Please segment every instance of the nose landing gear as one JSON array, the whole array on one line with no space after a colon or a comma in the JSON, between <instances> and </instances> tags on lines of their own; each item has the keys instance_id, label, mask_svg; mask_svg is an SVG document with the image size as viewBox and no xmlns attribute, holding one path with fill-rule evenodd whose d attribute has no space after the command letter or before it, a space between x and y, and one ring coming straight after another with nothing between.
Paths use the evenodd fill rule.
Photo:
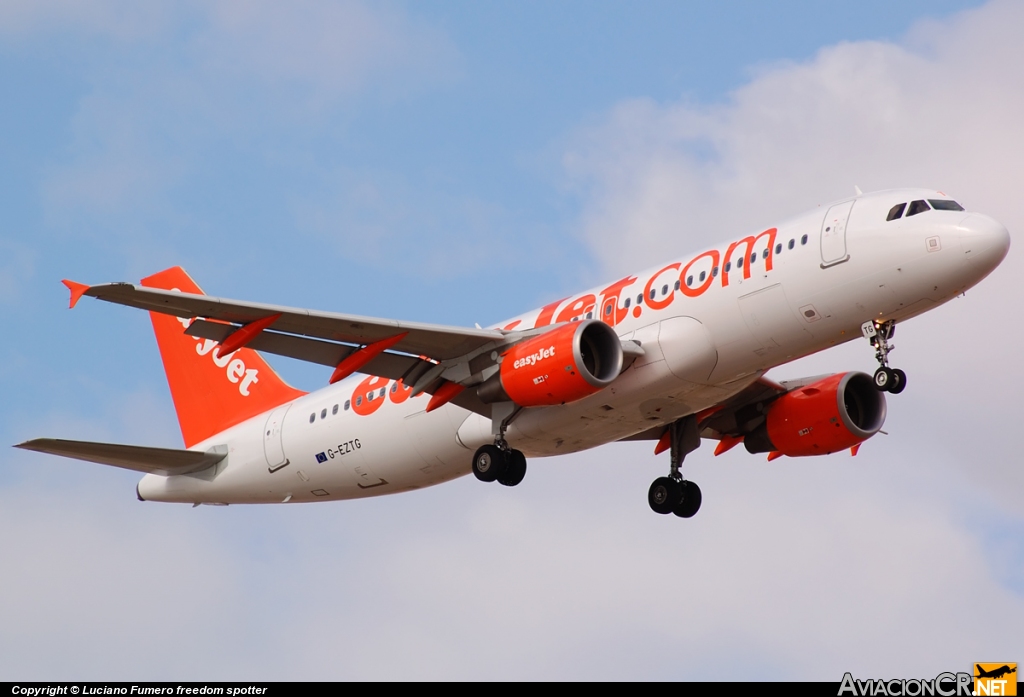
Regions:
<instances>
[{"instance_id":1,"label":"nose landing gear","mask_svg":"<svg viewBox=\"0 0 1024 697\"><path fill-rule=\"evenodd\" d=\"M700 446L700 438L695 415L689 415L669 425L671 448L670 476L657 478L651 485L648 494L648 502L653 511L663 515L672 513L679 517L686 518L692 517L700 508L702 497L699 487L693 482L684 480L680 472L680 466L686 455Z\"/></svg>"},{"instance_id":2,"label":"nose landing gear","mask_svg":"<svg viewBox=\"0 0 1024 697\"><path fill-rule=\"evenodd\" d=\"M895 321L891 320L881 322L870 320L861 325L862 332L876 351L876 357L880 366L874 374L874 382L877 389L895 394L902 392L906 388L907 378L906 373L899 369L890 368L888 364L888 354L896 348L888 342L895 334Z\"/></svg>"}]
</instances>

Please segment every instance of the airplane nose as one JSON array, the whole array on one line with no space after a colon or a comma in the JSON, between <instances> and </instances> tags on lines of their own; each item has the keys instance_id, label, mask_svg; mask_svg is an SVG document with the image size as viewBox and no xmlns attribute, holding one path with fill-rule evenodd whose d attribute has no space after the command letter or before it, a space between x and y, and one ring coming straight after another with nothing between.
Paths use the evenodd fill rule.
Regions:
<instances>
[{"instance_id":1,"label":"airplane nose","mask_svg":"<svg viewBox=\"0 0 1024 697\"><path fill-rule=\"evenodd\" d=\"M987 216L976 213L971 213L959 224L958 229L961 245L966 260L974 267L983 268L986 272L990 271L1000 264L1008 252L1010 244L1010 238L1008 230L999 222Z\"/></svg>"}]
</instances>

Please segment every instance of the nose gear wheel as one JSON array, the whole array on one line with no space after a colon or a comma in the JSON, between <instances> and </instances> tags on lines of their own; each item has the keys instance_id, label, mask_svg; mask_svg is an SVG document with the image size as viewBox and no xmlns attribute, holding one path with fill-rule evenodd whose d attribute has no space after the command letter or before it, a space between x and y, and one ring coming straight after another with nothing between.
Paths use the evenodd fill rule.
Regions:
<instances>
[{"instance_id":1,"label":"nose gear wheel","mask_svg":"<svg viewBox=\"0 0 1024 697\"><path fill-rule=\"evenodd\" d=\"M889 355L896 347L888 341L895 335L895 320L880 321L870 320L861 326L862 332L875 350L875 355L880 367L874 372L874 382L877 389L895 394L902 392L906 388L907 378L906 373L899 369L889 368Z\"/></svg>"}]
</instances>

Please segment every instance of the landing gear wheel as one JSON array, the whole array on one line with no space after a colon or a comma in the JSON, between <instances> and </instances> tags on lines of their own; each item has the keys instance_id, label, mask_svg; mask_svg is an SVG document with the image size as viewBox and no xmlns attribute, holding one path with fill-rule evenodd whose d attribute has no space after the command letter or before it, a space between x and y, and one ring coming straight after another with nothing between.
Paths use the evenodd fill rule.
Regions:
<instances>
[{"instance_id":1,"label":"landing gear wheel","mask_svg":"<svg viewBox=\"0 0 1024 697\"><path fill-rule=\"evenodd\" d=\"M680 483L673 479L668 477L662 477L655 480L652 484L649 490L648 497L649 505L654 512L661 514L670 514L678 504L681 498L681 493Z\"/></svg>"},{"instance_id":2,"label":"landing gear wheel","mask_svg":"<svg viewBox=\"0 0 1024 697\"><path fill-rule=\"evenodd\" d=\"M874 384L879 391L891 391L892 387L897 379L893 370L887 367L879 367L874 374Z\"/></svg>"},{"instance_id":3,"label":"landing gear wheel","mask_svg":"<svg viewBox=\"0 0 1024 697\"><path fill-rule=\"evenodd\" d=\"M672 513L681 518L689 518L695 515L701 506L702 498L701 490L694 482L688 481L680 482L681 494L681 501L673 508Z\"/></svg>"},{"instance_id":4,"label":"landing gear wheel","mask_svg":"<svg viewBox=\"0 0 1024 697\"><path fill-rule=\"evenodd\" d=\"M888 391L893 394L899 394L905 389L907 380L906 373L900 369L893 369L892 371L895 379Z\"/></svg>"},{"instance_id":5,"label":"landing gear wheel","mask_svg":"<svg viewBox=\"0 0 1024 697\"><path fill-rule=\"evenodd\" d=\"M494 445L483 445L475 452L472 463L472 469L475 476L480 480L486 482L492 482L498 479L504 472L506 468L506 453Z\"/></svg>"},{"instance_id":6,"label":"landing gear wheel","mask_svg":"<svg viewBox=\"0 0 1024 697\"><path fill-rule=\"evenodd\" d=\"M503 473L498 476L497 481L504 486L513 487L517 485L524 479L527 469L527 462L525 457L521 451L515 450L511 450L506 453L506 465Z\"/></svg>"}]
</instances>

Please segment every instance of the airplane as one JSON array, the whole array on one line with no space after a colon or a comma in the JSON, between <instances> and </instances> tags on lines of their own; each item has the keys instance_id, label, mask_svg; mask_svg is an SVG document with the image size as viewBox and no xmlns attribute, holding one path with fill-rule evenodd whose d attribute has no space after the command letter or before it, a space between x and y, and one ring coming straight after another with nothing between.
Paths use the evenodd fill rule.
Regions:
<instances>
[{"instance_id":1,"label":"airplane","mask_svg":"<svg viewBox=\"0 0 1024 697\"><path fill-rule=\"evenodd\" d=\"M980 664L975 664L976 672L975 678L986 678L999 679L1008 674L1016 672L1016 667L1011 668L1010 666L1005 664L998 668L988 671L983 670Z\"/></svg>"},{"instance_id":2,"label":"airplane","mask_svg":"<svg viewBox=\"0 0 1024 697\"><path fill-rule=\"evenodd\" d=\"M562 299L487 328L441 326L208 297L179 266L155 274L138 283L87 285L66 280L72 309L83 296L149 311L186 448L172 449L42 438L14 446L144 472L135 490L139 500L213 505L326 501L393 494L438 484L472 473L481 481L512 487L523 481L529 458L581 451L614 441L649 440L657 453L669 451L669 470L651 484L647 500L653 511L689 519L702 506L701 488L682 474L683 459L706 439L716 440L715 456L743 443L748 453L804 458L857 449L884 426L887 393L898 394L908 385L905 371L889 366L895 326L961 295L997 268L1009 250L1010 236L1005 226L933 189L901 189L862 194L827 204L773 226ZM770 368L864 336L880 365L873 375L855 371L776 382L764 376ZM327 386L309 394L287 385L261 356L264 352L323 365L332 370Z\"/></svg>"}]
</instances>

